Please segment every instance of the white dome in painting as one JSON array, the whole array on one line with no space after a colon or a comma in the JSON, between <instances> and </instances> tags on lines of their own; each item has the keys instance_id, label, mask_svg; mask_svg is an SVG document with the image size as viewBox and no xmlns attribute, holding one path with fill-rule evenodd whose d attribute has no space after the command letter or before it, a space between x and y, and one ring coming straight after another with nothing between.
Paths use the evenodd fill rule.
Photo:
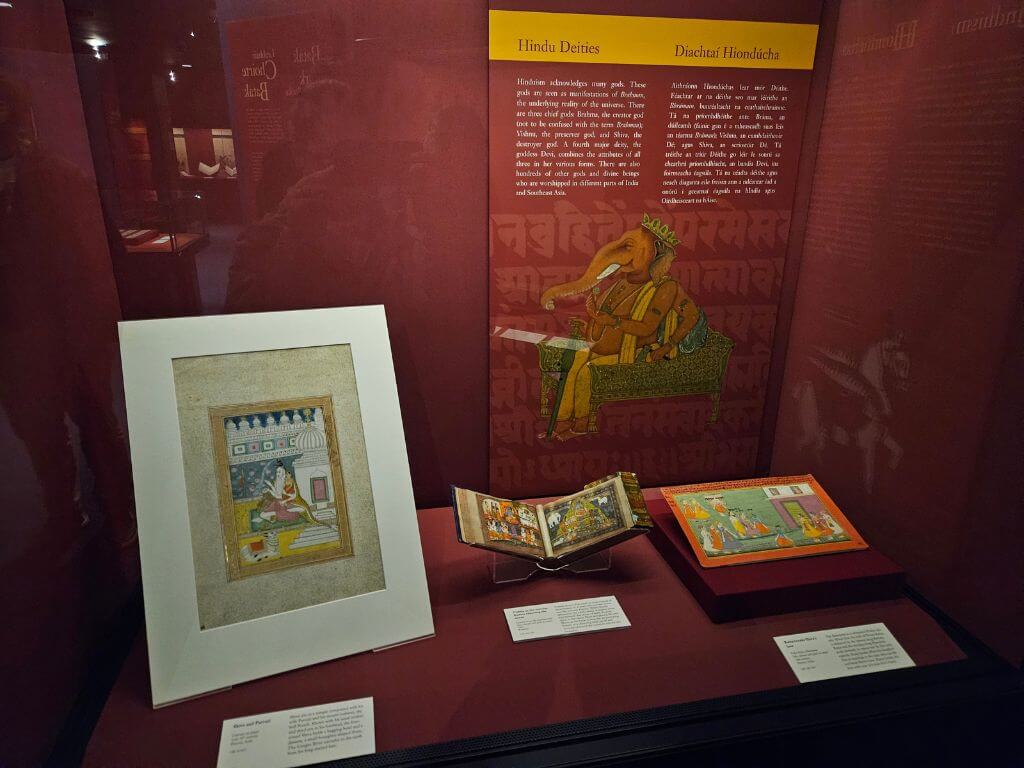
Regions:
<instances>
[{"instance_id":1,"label":"white dome in painting","mask_svg":"<svg viewBox=\"0 0 1024 768\"><path fill-rule=\"evenodd\" d=\"M305 427L296 437L295 445L299 450L306 451L312 451L327 448L327 442L326 435L311 422L307 422Z\"/></svg>"}]
</instances>

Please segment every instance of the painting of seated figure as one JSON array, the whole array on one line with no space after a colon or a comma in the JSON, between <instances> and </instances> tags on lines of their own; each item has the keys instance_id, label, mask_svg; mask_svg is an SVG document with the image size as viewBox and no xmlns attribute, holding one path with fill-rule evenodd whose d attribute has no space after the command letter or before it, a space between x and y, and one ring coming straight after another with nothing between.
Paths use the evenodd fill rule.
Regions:
<instances>
[{"instance_id":1,"label":"painting of seated figure","mask_svg":"<svg viewBox=\"0 0 1024 768\"><path fill-rule=\"evenodd\" d=\"M715 567L865 549L867 545L853 526L812 475L779 478L765 478L662 488L662 492L702 566Z\"/></svg>"},{"instance_id":2,"label":"painting of seated figure","mask_svg":"<svg viewBox=\"0 0 1024 768\"><path fill-rule=\"evenodd\" d=\"M229 580L234 580L309 563L350 556L354 553L348 529L348 521L331 397L317 397L215 407L209 410L220 484L220 508Z\"/></svg>"},{"instance_id":3,"label":"painting of seated figure","mask_svg":"<svg viewBox=\"0 0 1024 768\"><path fill-rule=\"evenodd\" d=\"M617 496L605 487L597 487L552 503L545 512L545 518L552 550L557 554L592 541L609 531L623 527L623 512Z\"/></svg>"},{"instance_id":4,"label":"painting of seated figure","mask_svg":"<svg viewBox=\"0 0 1024 768\"><path fill-rule=\"evenodd\" d=\"M565 441L599 432L598 410L604 403L654 398L707 395L711 398L710 422L717 421L720 395L734 341L710 326L705 312L670 273L680 241L668 224L645 213L641 225L602 245L578 278L548 287L539 300L545 311L553 312L557 303L576 301L583 295L587 319L572 318L569 338L551 337L537 342L541 372L540 415L549 421L541 439Z\"/></svg>"}]
</instances>

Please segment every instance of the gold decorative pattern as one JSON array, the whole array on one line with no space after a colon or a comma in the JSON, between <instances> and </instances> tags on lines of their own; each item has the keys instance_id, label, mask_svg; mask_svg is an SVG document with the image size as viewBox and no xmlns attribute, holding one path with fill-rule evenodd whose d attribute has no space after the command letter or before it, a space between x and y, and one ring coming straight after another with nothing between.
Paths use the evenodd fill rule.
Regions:
<instances>
[{"instance_id":1,"label":"gold decorative pattern","mask_svg":"<svg viewBox=\"0 0 1024 768\"><path fill-rule=\"evenodd\" d=\"M591 371L591 412L588 430L596 433L598 410L603 403L642 399L696 395L710 395L712 403L710 422L717 422L723 378L735 342L712 328L704 345L690 354L679 354L674 359L651 362L594 366ZM540 409L542 417L550 416L553 401L562 372L562 359L566 349L539 342L537 346L540 359L541 382Z\"/></svg>"}]
</instances>

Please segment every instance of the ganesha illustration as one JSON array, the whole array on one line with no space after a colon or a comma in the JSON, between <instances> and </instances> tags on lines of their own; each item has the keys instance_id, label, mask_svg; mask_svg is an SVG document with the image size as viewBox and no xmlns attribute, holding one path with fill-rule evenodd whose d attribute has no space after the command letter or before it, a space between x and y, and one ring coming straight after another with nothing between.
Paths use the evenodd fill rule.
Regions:
<instances>
[{"instance_id":1,"label":"ganesha illustration","mask_svg":"<svg viewBox=\"0 0 1024 768\"><path fill-rule=\"evenodd\" d=\"M598 409L605 402L693 395L711 395L711 421L717 420L720 393L733 341L709 327L705 314L668 271L676 256L677 237L667 224L644 213L641 226L600 247L579 279L549 287L540 298L543 308L553 310L556 302L586 293L585 307L588 320L571 320L571 338L538 343L541 373L541 416L550 418L545 438L564 440L598 432Z\"/></svg>"}]
</instances>

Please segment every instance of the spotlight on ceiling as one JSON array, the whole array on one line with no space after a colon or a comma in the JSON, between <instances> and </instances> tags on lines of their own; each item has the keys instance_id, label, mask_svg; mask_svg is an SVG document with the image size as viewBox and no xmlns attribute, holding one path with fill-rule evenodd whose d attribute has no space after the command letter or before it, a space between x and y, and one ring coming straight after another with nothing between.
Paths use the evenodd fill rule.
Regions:
<instances>
[{"instance_id":1,"label":"spotlight on ceiling","mask_svg":"<svg viewBox=\"0 0 1024 768\"><path fill-rule=\"evenodd\" d=\"M176 82L176 77L175 72L172 70L168 72L168 76L169 80L172 84Z\"/></svg>"},{"instance_id":2,"label":"spotlight on ceiling","mask_svg":"<svg viewBox=\"0 0 1024 768\"><path fill-rule=\"evenodd\" d=\"M191 30L189 34L191 36L189 37L195 38L196 36L196 34L194 30Z\"/></svg>"},{"instance_id":3,"label":"spotlight on ceiling","mask_svg":"<svg viewBox=\"0 0 1024 768\"><path fill-rule=\"evenodd\" d=\"M13 9L15 4L10 0L0 0L0 8Z\"/></svg>"},{"instance_id":4,"label":"spotlight on ceiling","mask_svg":"<svg viewBox=\"0 0 1024 768\"><path fill-rule=\"evenodd\" d=\"M84 42L92 48L96 59L101 59L103 58L101 49L105 46L109 44L107 40L96 37L89 37Z\"/></svg>"},{"instance_id":5,"label":"spotlight on ceiling","mask_svg":"<svg viewBox=\"0 0 1024 768\"><path fill-rule=\"evenodd\" d=\"M194 66L189 63L182 63L180 66L183 68L191 68Z\"/></svg>"}]
</instances>

